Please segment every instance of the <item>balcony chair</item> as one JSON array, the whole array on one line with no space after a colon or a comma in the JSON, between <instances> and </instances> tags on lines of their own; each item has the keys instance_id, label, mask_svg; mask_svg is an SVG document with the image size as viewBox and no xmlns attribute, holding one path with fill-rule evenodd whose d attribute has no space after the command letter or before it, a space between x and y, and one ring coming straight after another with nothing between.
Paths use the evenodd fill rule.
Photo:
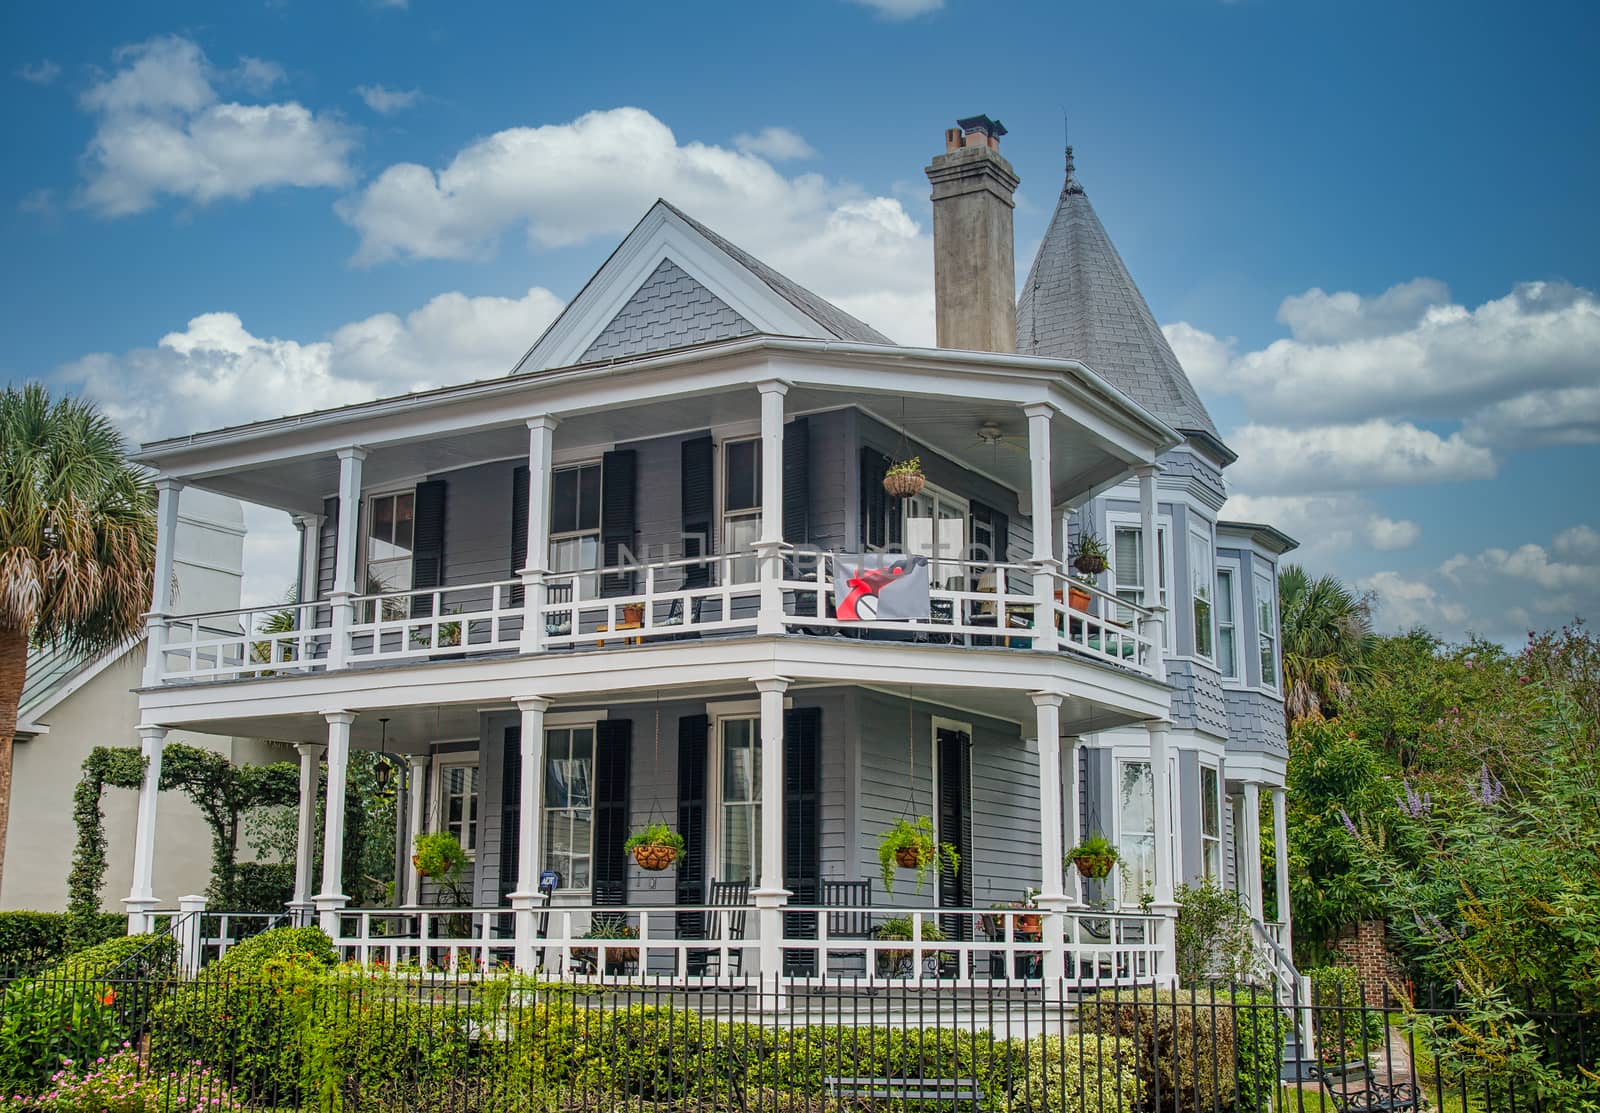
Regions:
<instances>
[{"instance_id":1,"label":"balcony chair","mask_svg":"<svg viewBox=\"0 0 1600 1113\"><path fill-rule=\"evenodd\" d=\"M825 881L821 883L822 905L830 909L827 915L827 934L830 941L842 939L870 940L874 934L872 922L872 883L869 879L858 881ZM868 973L867 951L842 951L829 948L826 974L833 976L865 978Z\"/></svg>"},{"instance_id":2,"label":"balcony chair","mask_svg":"<svg viewBox=\"0 0 1600 1113\"><path fill-rule=\"evenodd\" d=\"M707 904L709 909L704 918L704 939L717 940L722 932L724 916L726 919L726 938L730 945L728 955L731 971L721 970L721 952L718 948L690 949L687 953L690 970L718 977L726 973L742 976L743 949L732 944L741 943L745 937L747 911L749 906L749 881L718 881L713 879L709 884Z\"/></svg>"}]
</instances>

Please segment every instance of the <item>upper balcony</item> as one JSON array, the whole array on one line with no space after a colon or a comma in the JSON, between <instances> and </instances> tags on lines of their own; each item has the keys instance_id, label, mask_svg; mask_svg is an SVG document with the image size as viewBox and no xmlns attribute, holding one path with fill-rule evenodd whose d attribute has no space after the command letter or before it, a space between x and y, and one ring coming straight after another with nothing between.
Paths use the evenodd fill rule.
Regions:
<instances>
[{"instance_id":1,"label":"upper balcony","mask_svg":"<svg viewBox=\"0 0 1600 1113\"><path fill-rule=\"evenodd\" d=\"M152 608L147 686L278 677L471 657L541 659L741 635L783 635L1047 652L1159 679L1158 614L1067 575L1061 550L1064 512L1137 471L1154 501L1154 459L1178 440L1172 431L1073 361L761 336L612 361L538 371L151 444L139 456L162 475L157 565L169 566L178 489L187 483L285 511L304 529L296 603L197 616L178 614L162 573ZM904 621L848 621L838 615L835 582L843 555L870 551L918 554L931 560L928 612ZM883 467L904 455L921 455L929 484L921 496L897 502L882 490Z\"/></svg>"}]
</instances>

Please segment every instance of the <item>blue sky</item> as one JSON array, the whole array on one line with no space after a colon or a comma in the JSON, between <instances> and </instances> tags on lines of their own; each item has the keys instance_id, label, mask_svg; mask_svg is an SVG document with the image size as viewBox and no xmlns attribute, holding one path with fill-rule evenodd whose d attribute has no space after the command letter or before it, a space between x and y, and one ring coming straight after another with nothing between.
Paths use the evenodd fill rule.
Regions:
<instances>
[{"instance_id":1,"label":"blue sky","mask_svg":"<svg viewBox=\"0 0 1600 1113\"><path fill-rule=\"evenodd\" d=\"M1380 593L1380 622L1503 637L1595 610L1600 598L1600 306L1600 229L1592 199L1600 165L1600 11L1591 4L1307 3L1291 0L980 4L969 0L821 0L797 5L574 5L280 0L251 5L6 6L2 23L6 181L0 200L6 291L0 373L90 392L138 438L498 373L507 368L659 193L903 342L932 338L926 164L954 117L984 111L1006 121L1004 151L1023 179L1016 216L1018 271L1025 271L1060 187L1064 110L1089 195L1235 450L1230 514L1273 519L1304 541L1303 559ZM293 573L281 525L254 512L250 591L272 596Z\"/></svg>"}]
</instances>

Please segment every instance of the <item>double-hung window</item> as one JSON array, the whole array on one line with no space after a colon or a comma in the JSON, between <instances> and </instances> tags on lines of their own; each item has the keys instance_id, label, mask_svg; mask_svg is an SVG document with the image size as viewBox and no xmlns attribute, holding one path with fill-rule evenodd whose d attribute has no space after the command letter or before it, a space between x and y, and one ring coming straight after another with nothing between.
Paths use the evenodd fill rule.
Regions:
<instances>
[{"instance_id":1,"label":"double-hung window","mask_svg":"<svg viewBox=\"0 0 1600 1113\"><path fill-rule=\"evenodd\" d=\"M590 726L547 730L546 735L544 785L544 869L559 873L561 888L588 890L592 884L593 779L596 728Z\"/></svg>"},{"instance_id":2,"label":"double-hung window","mask_svg":"<svg viewBox=\"0 0 1600 1113\"><path fill-rule=\"evenodd\" d=\"M1221 802L1219 771L1216 767L1201 765L1200 770L1201 814L1201 853L1203 873L1206 880L1221 884L1222 874Z\"/></svg>"},{"instance_id":3,"label":"double-hung window","mask_svg":"<svg viewBox=\"0 0 1600 1113\"><path fill-rule=\"evenodd\" d=\"M966 530L970 506L964 501L926 484L921 493L904 500L904 545L906 553L931 558L930 583L935 586L958 590L962 589L964 576L962 561L966 555Z\"/></svg>"},{"instance_id":4,"label":"double-hung window","mask_svg":"<svg viewBox=\"0 0 1600 1113\"><path fill-rule=\"evenodd\" d=\"M718 880L755 882L758 878L761 859L761 749L758 720L753 718L726 718L717 720L720 792L718 871Z\"/></svg>"},{"instance_id":5,"label":"double-hung window","mask_svg":"<svg viewBox=\"0 0 1600 1113\"><path fill-rule=\"evenodd\" d=\"M414 490L368 497L368 516L365 594L411 591L413 577L414 525L415 496ZM384 602L382 617L386 619L402 618L410 613L409 606L403 598ZM362 621L373 621L371 604L363 607Z\"/></svg>"},{"instance_id":6,"label":"double-hung window","mask_svg":"<svg viewBox=\"0 0 1600 1113\"><path fill-rule=\"evenodd\" d=\"M1268 573L1257 571L1254 576L1262 686L1276 690L1278 686L1278 636L1276 594L1272 578Z\"/></svg>"},{"instance_id":7,"label":"double-hung window","mask_svg":"<svg viewBox=\"0 0 1600 1113\"><path fill-rule=\"evenodd\" d=\"M1138 903L1145 894L1153 892L1155 877L1155 824L1153 780L1149 761L1125 761L1119 764L1119 793L1118 838L1120 899L1126 904Z\"/></svg>"},{"instance_id":8,"label":"double-hung window","mask_svg":"<svg viewBox=\"0 0 1600 1113\"><path fill-rule=\"evenodd\" d=\"M1137 525L1116 525L1113 529L1113 550L1112 555L1115 594L1120 598L1139 605L1145 605L1145 555L1141 527ZM1165 527L1158 527L1158 597L1161 606L1168 607L1168 578ZM1131 610L1119 608L1116 621L1126 624L1132 621L1133 614Z\"/></svg>"},{"instance_id":9,"label":"double-hung window","mask_svg":"<svg viewBox=\"0 0 1600 1113\"><path fill-rule=\"evenodd\" d=\"M1214 547L1209 534L1191 531L1189 535L1189 566L1191 581L1192 605L1195 656L1211 661L1215 655L1214 634L1214 594L1215 590Z\"/></svg>"},{"instance_id":10,"label":"double-hung window","mask_svg":"<svg viewBox=\"0 0 1600 1113\"><path fill-rule=\"evenodd\" d=\"M550 562L551 571L560 574L554 582L553 591L581 599L595 598L599 593L598 569L601 561L600 519L602 469L599 462L557 469L552 476Z\"/></svg>"},{"instance_id":11,"label":"double-hung window","mask_svg":"<svg viewBox=\"0 0 1600 1113\"><path fill-rule=\"evenodd\" d=\"M1217 662L1220 673L1225 679L1240 679L1237 639L1238 624L1236 571L1232 566L1220 566L1216 574L1217 649Z\"/></svg>"},{"instance_id":12,"label":"double-hung window","mask_svg":"<svg viewBox=\"0 0 1600 1113\"><path fill-rule=\"evenodd\" d=\"M460 758L440 757L437 768L436 820L435 830L455 837L461 847L471 855L477 849L479 793L479 772L476 754Z\"/></svg>"},{"instance_id":13,"label":"double-hung window","mask_svg":"<svg viewBox=\"0 0 1600 1113\"><path fill-rule=\"evenodd\" d=\"M738 554L728 565L731 583L752 583L758 579L759 563L753 552L760 538L762 509L761 443L759 439L722 442L722 553Z\"/></svg>"}]
</instances>

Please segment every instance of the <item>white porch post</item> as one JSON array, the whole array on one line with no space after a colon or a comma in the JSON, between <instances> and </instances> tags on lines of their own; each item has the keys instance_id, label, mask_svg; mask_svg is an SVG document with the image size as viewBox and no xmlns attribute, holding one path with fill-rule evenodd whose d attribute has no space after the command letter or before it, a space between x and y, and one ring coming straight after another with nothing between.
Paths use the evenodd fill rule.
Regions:
<instances>
[{"instance_id":1,"label":"white porch post","mask_svg":"<svg viewBox=\"0 0 1600 1113\"><path fill-rule=\"evenodd\" d=\"M1033 539L1032 566L1035 599L1033 648L1052 653L1058 645L1053 603L1055 596L1055 574L1061 568L1055 548L1051 449L1051 426L1053 407L1043 402L1023 407L1028 420L1030 463L1031 526Z\"/></svg>"},{"instance_id":2,"label":"white porch post","mask_svg":"<svg viewBox=\"0 0 1600 1113\"><path fill-rule=\"evenodd\" d=\"M1147 723L1153 797L1154 837L1154 879L1151 910L1161 919L1159 941L1163 949L1164 976L1168 981L1175 977L1174 924L1176 914L1173 845L1174 822L1168 740L1170 725L1167 721L1153 720Z\"/></svg>"},{"instance_id":3,"label":"white porch post","mask_svg":"<svg viewBox=\"0 0 1600 1113\"><path fill-rule=\"evenodd\" d=\"M1282 925L1281 945L1287 955L1292 955L1292 914L1288 866L1288 845L1286 807L1286 790L1282 787L1275 787L1271 789L1273 819L1277 919Z\"/></svg>"},{"instance_id":4,"label":"white porch post","mask_svg":"<svg viewBox=\"0 0 1600 1113\"><path fill-rule=\"evenodd\" d=\"M549 534L554 432L559 420L552 415L539 415L528 419L529 441L528 469L529 475L527 544L522 570L518 571L524 587L524 616L520 647L522 653L535 653L543 649L546 638L544 608L548 593Z\"/></svg>"},{"instance_id":5,"label":"white porch post","mask_svg":"<svg viewBox=\"0 0 1600 1113\"><path fill-rule=\"evenodd\" d=\"M1245 842L1246 846L1245 895L1248 910L1251 916L1259 920L1264 918L1263 882L1261 859L1260 818L1260 786L1253 782L1246 782L1243 786L1243 803L1245 815Z\"/></svg>"},{"instance_id":6,"label":"white porch post","mask_svg":"<svg viewBox=\"0 0 1600 1113\"><path fill-rule=\"evenodd\" d=\"M1160 465L1142 465L1135 469L1139 484L1142 545L1145 571L1144 582L1144 606L1153 612L1154 617L1148 622L1147 631L1152 641L1151 658L1152 673L1157 680L1166 681L1164 657L1164 633L1166 614L1160 599L1161 577L1161 553L1156 480Z\"/></svg>"},{"instance_id":7,"label":"white porch post","mask_svg":"<svg viewBox=\"0 0 1600 1113\"><path fill-rule=\"evenodd\" d=\"M1063 888L1061 754L1059 718L1063 695L1041 691L1030 694L1036 709L1037 744L1039 753L1039 798L1041 833L1041 890L1035 901L1042 912L1044 993L1047 1001L1057 1001L1061 997L1066 970L1064 918L1070 902Z\"/></svg>"},{"instance_id":8,"label":"white porch post","mask_svg":"<svg viewBox=\"0 0 1600 1113\"><path fill-rule=\"evenodd\" d=\"M784 401L788 386L780 381L770 380L759 383L761 422L761 532L759 543L760 607L757 633L768 635L783 633L783 595L781 585L783 566L783 465Z\"/></svg>"},{"instance_id":9,"label":"white porch post","mask_svg":"<svg viewBox=\"0 0 1600 1113\"><path fill-rule=\"evenodd\" d=\"M526 697L517 701L521 713L520 736L520 754L521 758L518 862L516 891L508 896L514 911L515 931L515 963L517 971L525 974L535 970L535 911L539 897L538 876L541 857L539 838L541 831L539 821L545 741L545 715L552 702L544 697Z\"/></svg>"},{"instance_id":10,"label":"white porch post","mask_svg":"<svg viewBox=\"0 0 1600 1113\"><path fill-rule=\"evenodd\" d=\"M316 514L300 514L292 517L300 535L300 557L298 602L313 602L317 595L318 553L323 517Z\"/></svg>"},{"instance_id":11,"label":"white porch post","mask_svg":"<svg viewBox=\"0 0 1600 1113\"><path fill-rule=\"evenodd\" d=\"M339 932L339 915L350 899L342 891L342 858L344 845L345 819L344 815L351 727L356 717L353 713L345 711L331 711L323 714L328 724L327 773L322 880L321 889L315 900L322 931L334 939Z\"/></svg>"},{"instance_id":12,"label":"white porch post","mask_svg":"<svg viewBox=\"0 0 1600 1113\"><path fill-rule=\"evenodd\" d=\"M155 481L157 493L157 525L151 607L146 619L147 651L143 681L148 687L159 683L164 667L163 653L166 631L166 622L172 613L173 597L172 593L175 537L178 524L178 510L182 484L176 480L163 477Z\"/></svg>"},{"instance_id":13,"label":"white porch post","mask_svg":"<svg viewBox=\"0 0 1600 1113\"><path fill-rule=\"evenodd\" d=\"M129 896L123 902L127 911L129 934L140 934L152 930L151 915L158 903L152 891L157 808L163 754L167 727L151 725L138 727L145 768L138 797L132 878Z\"/></svg>"},{"instance_id":14,"label":"white porch post","mask_svg":"<svg viewBox=\"0 0 1600 1113\"><path fill-rule=\"evenodd\" d=\"M1079 845L1082 840L1081 826L1079 773L1081 738L1068 736L1063 747L1061 758L1065 772L1063 795L1063 807L1066 819L1065 839L1068 845L1063 854ZM1066 888L1069 906L1080 909L1086 907L1083 897L1083 880L1075 867L1067 867L1063 861L1063 869L1069 879Z\"/></svg>"},{"instance_id":15,"label":"white porch post","mask_svg":"<svg viewBox=\"0 0 1600 1113\"><path fill-rule=\"evenodd\" d=\"M407 835L412 845L423 831L428 759L425 755L413 755L408 758L409 767L408 794L408 820ZM419 907L421 902L421 876L415 865L410 864L406 874L406 904L410 907ZM406 856L408 863L412 857L408 846Z\"/></svg>"},{"instance_id":16,"label":"white porch post","mask_svg":"<svg viewBox=\"0 0 1600 1113\"><path fill-rule=\"evenodd\" d=\"M759 885L751 894L758 912L760 965L765 1007L781 1008L782 932L782 910L790 894L783 886L783 790L784 696L790 682L787 678L771 677L753 681L760 695L761 788L761 852Z\"/></svg>"},{"instance_id":17,"label":"white porch post","mask_svg":"<svg viewBox=\"0 0 1600 1113\"><path fill-rule=\"evenodd\" d=\"M300 760L299 796L297 822L297 842L293 896L289 906L295 926L308 926L312 921L314 906L311 897L315 831L315 810L319 763L326 746L319 743L301 743L296 745Z\"/></svg>"},{"instance_id":18,"label":"white porch post","mask_svg":"<svg viewBox=\"0 0 1600 1113\"><path fill-rule=\"evenodd\" d=\"M337 455L340 463L339 514L336 542L335 579L331 598L334 630L329 656L329 668L342 668L347 659L350 646L350 631L354 621L354 606L351 598L357 594L357 543L359 536L362 478L362 465L367 451L356 446L339 449Z\"/></svg>"}]
</instances>

